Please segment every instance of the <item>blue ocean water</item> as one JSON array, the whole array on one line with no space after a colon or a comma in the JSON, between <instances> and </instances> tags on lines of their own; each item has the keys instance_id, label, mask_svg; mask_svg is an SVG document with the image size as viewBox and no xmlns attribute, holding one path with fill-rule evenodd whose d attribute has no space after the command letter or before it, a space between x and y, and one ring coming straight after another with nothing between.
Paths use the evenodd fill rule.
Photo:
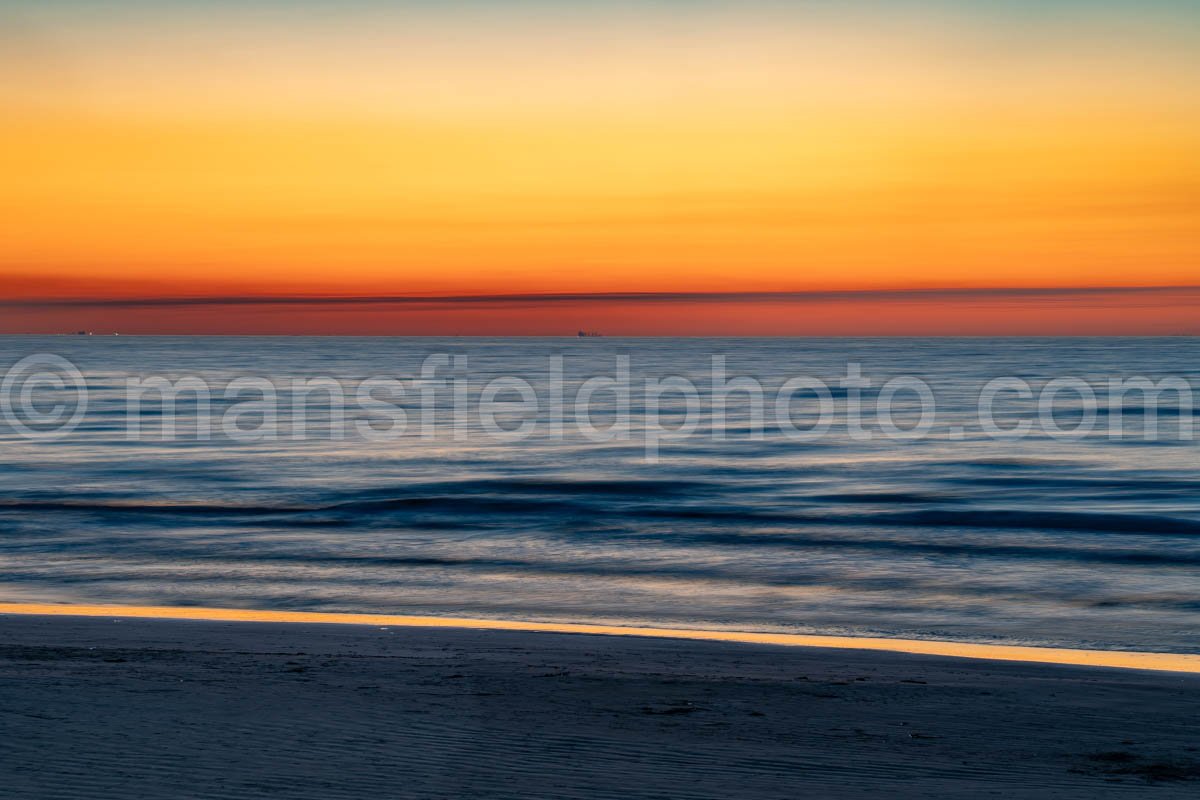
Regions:
<instances>
[{"instance_id":1,"label":"blue ocean water","mask_svg":"<svg viewBox=\"0 0 1200 800\"><path fill-rule=\"evenodd\" d=\"M54 354L79 367L88 398L74 431L53 439L32 437L10 418L0 419L0 601L86 602L396 613L919 638L1200 653L1200 449L1187 435L1193 412L1177 391L1157 398L1158 437L1145 437L1149 404L1136 392L1120 401L1124 430L1111 434L1108 379L1176 377L1200 389L1200 342L1196 339L535 339L82 337L0 337L0 373L33 354ZM334 407L319 394L305 399L306 432L295 436L297 397L289 381L327 377L354 388L373 376L400 380L408 429L386 439L336 434ZM852 393L839 383L852 363L872 382L860 394L872 410L884 381L915 375L931 387L937 416L921 437L897 440L869 421L870 438L852 435L847 416ZM585 379L615 375L622 356L632 372L629 440L592 441L572 424L574 398ZM652 412L641 389L646 378L687 377L698 387L691 411L698 428L689 438L659 442L657 459L648 458L643 432ZM834 410L827 433L800 442L773 423L778 388L799 375L827 381ZM1033 416L1042 401L1062 430L1090 419L1100 434L1059 437L1037 427L1024 438L995 437L981 427L977 397L987 381L1006 375L1026 380L1035 396L1004 390L995 399L997 427L1008 429ZM232 380L258 376L280 387L273 410L241 413L238 431L277 417L277 437L201 436L203 417L219 419L245 399L223 395ZM521 441L493 435L474 413L482 386L501 375L527 380L537 395L538 412L501 415L500 428L535 425ZM185 393L176 400L174 438L161 435L170 408L149 397L139 405L140 434L131 435L127 379L196 376L215 389L208 406ZM750 392L729 394L723 440L713 436L712 356L724 356L728 377L752 377L762 385L767 419L758 438ZM44 411L72 393L46 383L21 400L19 384L9 381L9 408L29 400ZM1041 392L1046 382L1068 376L1095 386L1100 407L1091 418L1079 391ZM619 395L600 389L592 397L591 420L599 428L618 417ZM685 422L689 397L666 392L656 413L664 425ZM893 423L911 429L921 411L914 392L897 391ZM787 417L800 428L819 420L817 400L796 395ZM423 381L421 364L436 353L449 362ZM563 400L552 389L553 358L562 358ZM348 425L380 420L352 407Z\"/></svg>"}]
</instances>

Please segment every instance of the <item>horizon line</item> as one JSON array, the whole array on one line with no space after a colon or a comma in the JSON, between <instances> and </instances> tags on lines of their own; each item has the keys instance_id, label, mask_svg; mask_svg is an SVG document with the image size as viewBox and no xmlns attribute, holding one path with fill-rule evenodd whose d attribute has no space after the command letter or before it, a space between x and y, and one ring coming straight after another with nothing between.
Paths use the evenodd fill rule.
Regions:
<instances>
[{"instance_id":1,"label":"horizon line","mask_svg":"<svg viewBox=\"0 0 1200 800\"><path fill-rule=\"evenodd\" d=\"M193 295L150 297L36 297L0 300L0 308L84 309L89 308L156 308L222 306L401 305L450 306L503 306L600 302L615 303L833 302L855 300L935 300L942 299L1009 300L1166 294L1200 292L1200 285L1135 286L1002 287L940 287L936 288L755 291L573 292L421 295L417 294L346 295L325 294L227 295Z\"/></svg>"},{"instance_id":2,"label":"horizon line","mask_svg":"<svg viewBox=\"0 0 1200 800\"><path fill-rule=\"evenodd\" d=\"M709 333L603 334L583 338L617 340L638 339L787 339L842 340L910 339L917 340L942 339L1157 339L1200 338L1200 331L1183 331L1176 333L1034 333L869 334L865 335L843 334L737 334ZM325 338L436 339L579 339L578 333L458 333L452 334L430 333L423 334L409 333L388 334L370 333L269 333L219 332L167 333L134 333L82 331L42 332L27 331L23 332L0 332L0 337L126 338Z\"/></svg>"}]
</instances>

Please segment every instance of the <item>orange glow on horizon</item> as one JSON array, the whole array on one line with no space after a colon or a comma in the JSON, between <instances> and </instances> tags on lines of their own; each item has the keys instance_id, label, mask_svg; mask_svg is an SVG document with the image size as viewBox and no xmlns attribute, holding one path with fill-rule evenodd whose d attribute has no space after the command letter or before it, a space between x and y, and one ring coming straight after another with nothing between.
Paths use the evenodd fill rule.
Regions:
<instances>
[{"instance_id":1,"label":"orange glow on horizon","mask_svg":"<svg viewBox=\"0 0 1200 800\"><path fill-rule=\"evenodd\" d=\"M337 24L293 10L278 17L225 8L214 19L194 8L87 20L32 7L24 23L61 46L0 54L1 87L0 299L651 292L761 292L943 288L1189 286L1200 282L1200 73L1191 41L1160 19L1123 20L1120 27L1046 22L1042 38L988 20L755 7L715 9L684 19L666 10L572 8L562 16L400 6L390 11L360 9ZM1106 322L1094 307L873 304L808 313L834 333L854 321L890 331L1159 331L1189 325L1179 300L1150 309L1132 306ZM186 314L188 332L411 330L417 317L294 308L287 312L214 311L207 321ZM424 331L550 332L567 320L541 307L532 321L495 310L420 316ZM585 324L635 332L705 333L690 311L577 309ZM705 312L713 331L813 331L791 311L735 304ZM0 332L118 326L113 317L28 310L0 321ZM181 317L141 311L123 323L145 331L177 331Z\"/></svg>"}]
</instances>

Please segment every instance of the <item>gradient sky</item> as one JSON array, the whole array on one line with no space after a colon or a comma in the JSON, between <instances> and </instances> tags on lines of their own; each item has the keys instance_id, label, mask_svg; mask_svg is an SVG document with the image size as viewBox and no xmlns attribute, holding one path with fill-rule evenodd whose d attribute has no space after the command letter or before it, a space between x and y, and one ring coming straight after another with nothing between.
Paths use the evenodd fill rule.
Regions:
<instances>
[{"instance_id":1,"label":"gradient sky","mask_svg":"<svg viewBox=\"0 0 1200 800\"><path fill-rule=\"evenodd\" d=\"M611 333L1198 333L1200 266L1200 4L1162 0L783 2L513 2L268 2L0 1L0 332L94 329L129 332L570 333L581 326Z\"/></svg>"}]
</instances>

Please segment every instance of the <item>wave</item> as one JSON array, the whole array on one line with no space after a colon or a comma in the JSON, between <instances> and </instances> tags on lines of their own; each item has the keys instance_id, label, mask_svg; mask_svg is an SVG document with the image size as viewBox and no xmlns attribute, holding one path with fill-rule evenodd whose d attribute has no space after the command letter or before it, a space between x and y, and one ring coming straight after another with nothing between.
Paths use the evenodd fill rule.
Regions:
<instances>
[{"instance_id":1,"label":"wave","mask_svg":"<svg viewBox=\"0 0 1200 800\"><path fill-rule=\"evenodd\" d=\"M1181 534L1189 535L1200 534L1200 521L1163 516L1088 512L1021 511L996 509L965 512L933 509L923 511L875 517L876 524L927 527L962 527L1118 533Z\"/></svg>"},{"instance_id":2,"label":"wave","mask_svg":"<svg viewBox=\"0 0 1200 800\"><path fill-rule=\"evenodd\" d=\"M771 528L794 526L850 526L866 528L940 528L1049 531L1189 536L1200 534L1200 520L1172 516L1122 513L971 508L937 508L857 514L808 513L728 504L649 503L636 482L619 489L616 485L603 487L604 502L591 502L585 497L564 497L566 490L559 484L551 497L490 494L464 494L393 496L328 503L255 505L153 502L25 499L0 501L0 512L84 513L128 518L169 516L244 521L280 526L331 527L394 525L419 515L426 524L430 515L443 516L442 527L454 527L454 521L475 522L483 515L502 526L508 517L560 523L574 517L586 517L611 523L642 521L671 521L718 525L742 525ZM850 495L834 495L839 503L934 503L942 500L920 495ZM615 495L632 499L617 504L610 500ZM690 491L690 485L680 484L679 491ZM820 502L822 495L804 499Z\"/></svg>"},{"instance_id":3,"label":"wave","mask_svg":"<svg viewBox=\"0 0 1200 800\"><path fill-rule=\"evenodd\" d=\"M882 492L878 493L852 493L828 494L805 496L804 500L814 502L844 504L887 505L932 504L962 502L962 499L953 496L912 493L895 493Z\"/></svg>"}]
</instances>

